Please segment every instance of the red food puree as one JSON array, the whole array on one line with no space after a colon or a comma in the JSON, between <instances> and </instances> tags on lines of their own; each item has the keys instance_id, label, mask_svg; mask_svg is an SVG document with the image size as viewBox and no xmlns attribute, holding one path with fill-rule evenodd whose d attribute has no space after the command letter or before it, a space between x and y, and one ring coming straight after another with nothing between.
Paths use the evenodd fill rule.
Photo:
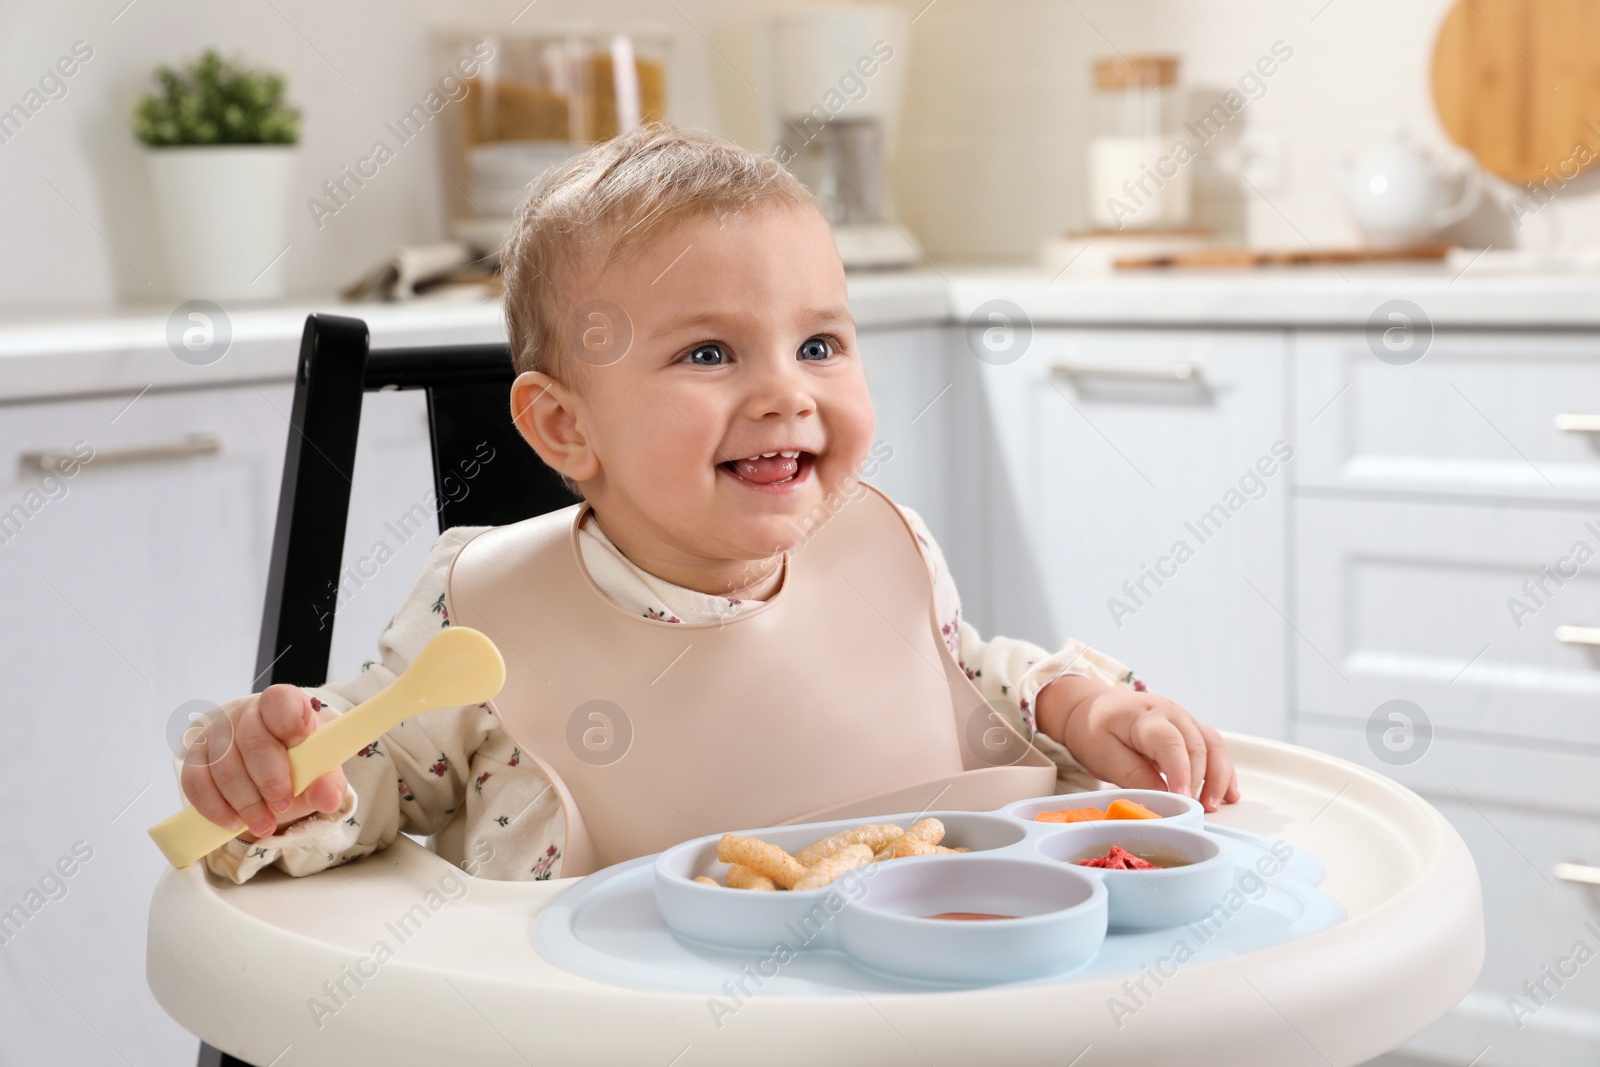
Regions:
<instances>
[{"instance_id":1,"label":"red food puree","mask_svg":"<svg viewBox=\"0 0 1600 1067\"><path fill-rule=\"evenodd\" d=\"M1105 856L1076 861L1077 865L1097 868L1121 870L1146 870L1157 869L1155 865L1117 846L1113 845Z\"/></svg>"},{"instance_id":2,"label":"red food puree","mask_svg":"<svg viewBox=\"0 0 1600 1067\"><path fill-rule=\"evenodd\" d=\"M971 921L1012 919L1016 916L960 911L952 911L927 916L923 918L933 919Z\"/></svg>"}]
</instances>

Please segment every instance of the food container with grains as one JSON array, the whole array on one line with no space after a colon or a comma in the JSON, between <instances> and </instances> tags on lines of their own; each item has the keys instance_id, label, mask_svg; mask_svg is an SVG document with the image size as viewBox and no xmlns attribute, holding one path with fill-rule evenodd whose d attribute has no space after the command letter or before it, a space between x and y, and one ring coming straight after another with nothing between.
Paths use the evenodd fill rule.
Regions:
<instances>
[{"instance_id":1,"label":"food container with grains","mask_svg":"<svg viewBox=\"0 0 1600 1067\"><path fill-rule=\"evenodd\" d=\"M615 32L544 27L523 32L452 30L434 36L436 67L455 72L462 57L476 57L475 73L461 81L439 114L443 192L453 235L489 251L497 249L509 227L509 221L542 174L588 146L666 116L668 36L660 30Z\"/></svg>"}]
</instances>

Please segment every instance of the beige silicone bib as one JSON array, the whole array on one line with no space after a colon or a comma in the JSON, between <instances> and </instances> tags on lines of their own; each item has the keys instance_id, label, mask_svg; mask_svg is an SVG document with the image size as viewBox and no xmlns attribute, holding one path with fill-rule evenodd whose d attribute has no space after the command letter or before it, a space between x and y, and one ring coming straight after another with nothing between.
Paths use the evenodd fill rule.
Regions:
<instances>
[{"instance_id":1,"label":"beige silicone bib","mask_svg":"<svg viewBox=\"0 0 1600 1067\"><path fill-rule=\"evenodd\" d=\"M931 581L908 524L888 498L866 488L788 557L780 591L723 622L677 624L636 615L606 598L583 569L575 534L586 504L484 532L465 545L453 563L447 594L452 622L481 629L497 643L506 662L507 683L491 705L523 752L549 776L563 804L567 827L562 876L580 875L699 835L790 822L866 816L931 807L985 811L1054 789L1055 767L991 710L943 643L934 614Z\"/></svg>"}]
</instances>

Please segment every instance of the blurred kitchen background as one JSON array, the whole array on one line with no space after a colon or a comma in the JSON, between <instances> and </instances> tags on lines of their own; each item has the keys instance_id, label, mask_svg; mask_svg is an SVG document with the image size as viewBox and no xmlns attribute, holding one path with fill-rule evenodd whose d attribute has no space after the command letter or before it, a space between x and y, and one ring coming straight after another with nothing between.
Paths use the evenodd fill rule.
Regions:
<instances>
[{"instance_id":1,"label":"blurred kitchen background","mask_svg":"<svg viewBox=\"0 0 1600 1067\"><path fill-rule=\"evenodd\" d=\"M1240 115L1224 146L1254 148L1253 193L1224 171L1239 160L1209 152L1194 170L1195 222L1226 227L1235 241L1262 247L1346 247L1360 236L1341 198L1335 169L1341 153L1366 153L1402 125L1432 149L1447 146L1430 90L1431 54L1448 1L1380 5L1376 0L1195 2L958 3L904 4L911 46L903 58L901 127L889 178L906 226L936 263L1034 262L1042 241L1089 224L1085 154L1092 132L1091 67L1100 57L1154 53L1181 57L1188 117L1212 105L1280 41L1293 55ZM118 15L119 4L7 5L2 45L17 100L37 75L82 39L96 55L6 148L0 179L0 216L10 252L0 264L0 307L91 306L161 295L166 281L152 191L127 124L130 100L146 88L152 68L214 47L281 70L305 115L296 174L296 206L358 157L447 70L432 46L436 26L514 33L547 25L654 31L669 45L666 92L672 118L760 146L755 85L765 73L749 50L753 21L780 3L559 3L297 3L225 6L140 1ZM445 234L446 190L431 129L418 152L409 147L348 208L319 229L304 207L294 212L285 267L289 292L317 297L338 290L396 246L437 240ZM1522 227L1514 244L1581 248L1600 239L1600 203L1578 188ZM1502 226L1496 243L1513 243Z\"/></svg>"},{"instance_id":2,"label":"blurred kitchen background","mask_svg":"<svg viewBox=\"0 0 1600 1067\"><path fill-rule=\"evenodd\" d=\"M1577 0L946 0L826 7L783 0L71 2L0 5L0 601L0 664L11 766L0 778L0 908L80 839L96 849L70 893L0 943L0 1063L189 1062L194 1045L143 987L143 913L161 861L141 830L177 802L165 765L182 709L250 688L299 328L312 309L364 317L378 346L503 340L492 251L528 181L584 143L658 114L780 156L822 194L835 220L878 408L879 434L896 448L877 481L930 521L979 628L1052 643L1076 635L1130 664L1154 688L1224 728L1306 744L1394 775L1444 811L1478 858L1489 928L1486 970L1460 1007L1381 1063L1537 1067L1600 1064L1600 965L1543 977L1600 936L1600 592L1589 564L1600 543L1600 195L1588 165L1600 152L1600 4ZM352 567L380 540L394 557L340 589L334 674L357 669L432 538L395 539L391 522L431 492L424 413L416 393L368 398L346 552ZM220 148L183 149L155 112L136 138L131 114L157 69L207 52L281 74L298 126L235 173ZM93 1029L70 1003L97 1004Z\"/></svg>"}]
</instances>

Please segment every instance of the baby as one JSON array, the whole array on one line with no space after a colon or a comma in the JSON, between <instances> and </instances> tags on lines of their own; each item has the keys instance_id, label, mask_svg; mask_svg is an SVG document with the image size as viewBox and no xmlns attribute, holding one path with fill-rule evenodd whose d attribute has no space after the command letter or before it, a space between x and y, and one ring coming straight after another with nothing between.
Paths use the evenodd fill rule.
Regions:
<instances>
[{"instance_id":1,"label":"baby","mask_svg":"<svg viewBox=\"0 0 1600 1067\"><path fill-rule=\"evenodd\" d=\"M807 189L769 158L667 125L652 125L591 148L558 170L523 207L504 254L508 329L517 369L510 409L526 441L583 497L584 505L503 528L446 530L380 642L380 655L351 680L307 690L281 685L229 703L233 744L184 762L183 792L209 820L248 831L206 858L212 871L242 882L267 864L302 875L368 855L403 833L431 835L440 854L482 877L536 880L579 874L704 833L819 817L998 804L1023 796L1096 787L1097 781L1194 795L1209 812L1240 797L1232 764L1218 732L1144 687L1126 667L1074 640L1056 654L1019 640L981 637L967 621L937 543L918 517L860 481L881 454L841 263L828 223ZM436 631L453 623L480 627L500 645L509 681L494 705L441 709L409 720L294 797L285 750L392 681ZM974 758L973 710L1007 719L998 728L1025 752L998 762Z\"/></svg>"}]
</instances>

